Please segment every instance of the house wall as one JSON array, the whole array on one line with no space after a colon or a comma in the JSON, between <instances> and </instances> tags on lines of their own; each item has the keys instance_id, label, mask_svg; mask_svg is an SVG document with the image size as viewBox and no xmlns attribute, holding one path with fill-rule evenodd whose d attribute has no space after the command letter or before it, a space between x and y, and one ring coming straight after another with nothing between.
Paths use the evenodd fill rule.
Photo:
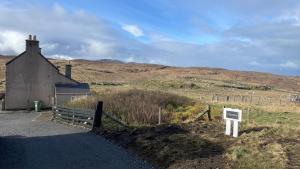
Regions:
<instances>
[{"instance_id":1,"label":"house wall","mask_svg":"<svg viewBox=\"0 0 300 169\"><path fill-rule=\"evenodd\" d=\"M33 107L33 101L37 100L42 101L44 107L50 107L54 93L55 83L59 82L62 83L67 83L76 84L77 82L67 78L63 75L59 74L59 71L44 58L40 53L39 48L29 48L25 52L12 62L6 65L6 88L5 105L6 109L25 109Z\"/></svg>"}]
</instances>

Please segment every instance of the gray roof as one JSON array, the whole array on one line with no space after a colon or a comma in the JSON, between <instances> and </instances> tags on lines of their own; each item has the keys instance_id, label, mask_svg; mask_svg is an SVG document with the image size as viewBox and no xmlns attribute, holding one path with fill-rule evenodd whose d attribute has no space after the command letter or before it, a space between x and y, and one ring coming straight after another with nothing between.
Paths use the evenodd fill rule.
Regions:
<instances>
[{"instance_id":1,"label":"gray roof","mask_svg":"<svg viewBox=\"0 0 300 169\"><path fill-rule=\"evenodd\" d=\"M89 89L90 88L88 83L84 83L72 84L66 84L59 83L55 84L55 87L58 88L72 88L85 89Z\"/></svg>"},{"instance_id":2,"label":"gray roof","mask_svg":"<svg viewBox=\"0 0 300 169\"><path fill-rule=\"evenodd\" d=\"M84 93L82 94L90 93L90 89L89 84L85 83L73 84L67 84L57 83L56 85L55 83L56 93Z\"/></svg>"}]
</instances>

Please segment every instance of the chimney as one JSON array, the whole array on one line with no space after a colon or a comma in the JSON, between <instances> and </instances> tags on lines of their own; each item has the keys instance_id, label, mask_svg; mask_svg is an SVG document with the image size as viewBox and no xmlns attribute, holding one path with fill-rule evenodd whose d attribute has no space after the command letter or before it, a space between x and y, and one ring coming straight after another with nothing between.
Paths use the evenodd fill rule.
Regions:
<instances>
[{"instance_id":1,"label":"chimney","mask_svg":"<svg viewBox=\"0 0 300 169\"><path fill-rule=\"evenodd\" d=\"M67 63L65 66L65 76L70 79L71 79L71 74L72 64L71 66L70 61L68 65Z\"/></svg>"},{"instance_id":2,"label":"chimney","mask_svg":"<svg viewBox=\"0 0 300 169\"><path fill-rule=\"evenodd\" d=\"M32 38L32 34L31 36L30 34L28 40L26 40L26 51L38 52L42 51L41 50L39 46L39 41L37 41L36 35L33 36L33 40Z\"/></svg>"}]
</instances>

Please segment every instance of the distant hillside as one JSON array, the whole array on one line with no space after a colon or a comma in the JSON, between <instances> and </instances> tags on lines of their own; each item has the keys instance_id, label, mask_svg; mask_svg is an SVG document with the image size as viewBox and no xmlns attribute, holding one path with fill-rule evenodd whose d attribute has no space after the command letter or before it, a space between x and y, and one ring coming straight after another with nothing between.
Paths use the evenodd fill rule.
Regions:
<instances>
[{"instance_id":1,"label":"distant hillside","mask_svg":"<svg viewBox=\"0 0 300 169\"><path fill-rule=\"evenodd\" d=\"M142 81L149 81L153 80L170 81L174 80L183 81L192 81L196 83L204 81L211 81L211 83L215 83L214 81L225 83L240 84L265 85L272 86L278 89L297 91L300 91L300 77L292 77L256 72L238 71L234 71L216 68L184 68L167 66L150 64L129 63L125 63L121 61L107 59L94 61L80 59L76 60L72 60L71 63L73 65L72 76L75 79L84 82L94 83L105 82L139 83ZM0 56L0 78L3 82L5 73L5 63L13 58L9 56ZM49 60L57 66L64 72L64 66L68 61L52 59Z\"/></svg>"},{"instance_id":2,"label":"distant hillside","mask_svg":"<svg viewBox=\"0 0 300 169\"><path fill-rule=\"evenodd\" d=\"M124 63L126 62L118 61L120 60L108 59L102 59L100 60L96 60L96 62L110 63Z\"/></svg>"}]
</instances>

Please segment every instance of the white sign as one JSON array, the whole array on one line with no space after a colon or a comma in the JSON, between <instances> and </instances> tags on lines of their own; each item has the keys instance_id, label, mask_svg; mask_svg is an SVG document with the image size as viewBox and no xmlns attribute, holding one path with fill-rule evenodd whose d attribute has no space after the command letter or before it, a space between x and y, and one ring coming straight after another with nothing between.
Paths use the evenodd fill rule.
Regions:
<instances>
[{"instance_id":1,"label":"white sign","mask_svg":"<svg viewBox=\"0 0 300 169\"><path fill-rule=\"evenodd\" d=\"M225 119L226 123L226 127L225 134L227 135L231 135L231 134L232 122L233 124L233 137L238 137L238 130L239 122L243 121L242 120L242 110L237 109L225 108L224 107L223 114L223 118Z\"/></svg>"},{"instance_id":2,"label":"white sign","mask_svg":"<svg viewBox=\"0 0 300 169\"><path fill-rule=\"evenodd\" d=\"M231 120L236 120L240 122L242 121L242 110L238 109L226 108L224 108L223 112L223 116L226 121L226 119Z\"/></svg>"}]
</instances>

